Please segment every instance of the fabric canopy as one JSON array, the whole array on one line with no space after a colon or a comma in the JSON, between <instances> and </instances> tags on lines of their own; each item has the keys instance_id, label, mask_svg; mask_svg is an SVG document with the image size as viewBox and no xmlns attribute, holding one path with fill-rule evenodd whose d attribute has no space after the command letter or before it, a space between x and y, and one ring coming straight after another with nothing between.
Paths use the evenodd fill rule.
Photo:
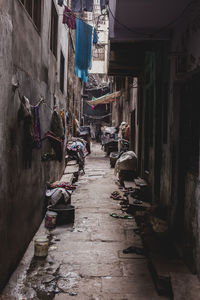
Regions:
<instances>
[{"instance_id":1,"label":"fabric canopy","mask_svg":"<svg viewBox=\"0 0 200 300\"><path fill-rule=\"evenodd\" d=\"M119 90L118 92L110 93L112 94L107 94L99 98L93 98L93 100L89 101L88 102L89 105L94 106L98 105L99 104L107 104L111 102L118 100L116 99L120 97L121 93Z\"/></svg>"}]
</instances>

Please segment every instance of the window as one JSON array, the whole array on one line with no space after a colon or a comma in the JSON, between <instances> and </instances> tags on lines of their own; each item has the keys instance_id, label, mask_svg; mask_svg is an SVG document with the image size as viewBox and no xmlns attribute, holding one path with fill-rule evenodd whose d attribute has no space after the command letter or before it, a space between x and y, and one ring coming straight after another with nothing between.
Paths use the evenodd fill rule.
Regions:
<instances>
[{"instance_id":1,"label":"window","mask_svg":"<svg viewBox=\"0 0 200 300\"><path fill-rule=\"evenodd\" d=\"M41 0L20 0L21 2L24 6L28 13L32 19L35 25L40 32L41 26Z\"/></svg>"},{"instance_id":2,"label":"window","mask_svg":"<svg viewBox=\"0 0 200 300\"><path fill-rule=\"evenodd\" d=\"M64 90L64 75L65 63L65 59L63 54L61 50L60 57L60 89L62 92L63 94Z\"/></svg>"},{"instance_id":3,"label":"window","mask_svg":"<svg viewBox=\"0 0 200 300\"><path fill-rule=\"evenodd\" d=\"M103 47L101 48L94 48L93 53L93 60L102 61L106 60L105 59L105 48Z\"/></svg>"},{"instance_id":4,"label":"window","mask_svg":"<svg viewBox=\"0 0 200 300\"><path fill-rule=\"evenodd\" d=\"M57 46L58 30L58 15L53 1L52 2L51 20L51 31L50 44L50 48L56 58L57 56Z\"/></svg>"}]
</instances>

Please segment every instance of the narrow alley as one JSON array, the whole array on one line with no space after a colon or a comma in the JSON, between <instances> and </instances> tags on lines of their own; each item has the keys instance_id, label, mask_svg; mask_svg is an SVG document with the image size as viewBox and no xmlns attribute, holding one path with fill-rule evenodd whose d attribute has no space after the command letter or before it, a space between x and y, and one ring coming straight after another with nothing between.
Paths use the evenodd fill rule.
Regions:
<instances>
[{"instance_id":1,"label":"narrow alley","mask_svg":"<svg viewBox=\"0 0 200 300\"><path fill-rule=\"evenodd\" d=\"M84 299L131 300L148 300L169 299L166 297L159 297L156 291L147 265L147 261L146 257L141 255L132 253L128 254L123 253L123 249L133 245L142 247L142 242L139 236L134 233L133 229L137 227L134 219L116 219L111 217L110 213L122 213L119 202L110 198L111 193L117 189L116 178L113 171L110 167L109 160L101 149L99 144L94 142L91 155L87 157L85 171L85 175L80 176L78 182L78 186L72 197L72 203L75 207L75 224L60 226L49 232L44 226L44 221L41 225L39 230L34 239L42 234L50 234L51 240L48 257L44 260L38 260L33 257L33 243L31 243L23 260L6 288L2 299L39 299L43 300L50 299L55 299L59 300L70 299L74 295L75 299L86 300ZM22 277L22 265L25 264L24 274Z\"/></svg>"},{"instance_id":2,"label":"narrow alley","mask_svg":"<svg viewBox=\"0 0 200 300\"><path fill-rule=\"evenodd\" d=\"M139 0L0 0L0 206L0 300L60 300L73 298L83 300L200 300L200 112L199 108L200 90L200 0Z\"/></svg>"}]
</instances>

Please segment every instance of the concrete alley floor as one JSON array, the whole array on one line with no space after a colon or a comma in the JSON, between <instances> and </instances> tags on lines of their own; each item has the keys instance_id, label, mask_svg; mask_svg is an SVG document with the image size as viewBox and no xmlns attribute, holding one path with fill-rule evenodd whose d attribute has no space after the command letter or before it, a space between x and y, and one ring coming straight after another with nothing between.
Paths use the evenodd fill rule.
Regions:
<instances>
[{"instance_id":1,"label":"concrete alley floor","mask_svg":"<svg viewBox=\"0 0 200 300\"><path fill-rule=\"evenodd\" d=\"M33 241L30 245L22 261L5 289L1 299L53 299L60 300L76 298L82 300L86 299L103 300L123 300L127 299L136 300L148 300L169 299L167 298L158 296L147 266L147 259L141 255L133 254L124 254L122 250L132 245L143 246L139 236L133 234L133 229L137 227L134 219L127 220L111 218L110 214L111 212L121 213L119 202L110 198L110 193L117 189L116 180L113 169L110 168L109 160L105 155L98 144L92 145L92 154L86 158L85 175L79 175L78 186L72 197L72 205L76 207L75 216L75 224L68 226L61 226L50 232L51 238L51 243L48 256L45 261L41 260L35 260L33 256ZM49 234L42 223L39 231L36 236L43 234Z\"/></svg>"}]
</instances>

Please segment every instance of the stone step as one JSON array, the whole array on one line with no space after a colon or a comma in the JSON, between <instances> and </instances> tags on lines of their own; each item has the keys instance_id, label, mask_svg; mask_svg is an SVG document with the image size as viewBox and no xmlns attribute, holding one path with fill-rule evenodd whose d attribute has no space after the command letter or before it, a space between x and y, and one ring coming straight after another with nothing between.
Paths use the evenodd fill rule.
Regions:
<instances>
[{"instance_id":1,"label":"stone step","mask_svg":"<svg viewBox=\"0 0 200 300\"><path fill-rule=\"evenodd\" d=\"M144 230L144 234L142 236L143 242L146 250L147 248L149 266L156 288L159 294L167 296L172 297L171 273L176 273L187 274L191 273L187 267L179 257L168 236L159 236L149 230Z\"/></svg>"},{"instance_id":2,"label":"stone step","mask_svg":"<svg viewBox=\"0 0 200 300\"><path fill-rule=\"evenodd\" d=\"M133 211L134 212L139 211L143 211L147 210L151 208L151 204L147 202L142 201L142 203L140 204L136 204L135 201L139 201L138 200L134 198L129 195L128 194L129 209Z\"/></svg>"},{"instance_id":3,"label":"stone step","mask_svg":"<svg viewBox=\"0 0 200 300\"><path fill-rule=\"evenodd\" d=\"M148 186L148 185L147 181L141 178L138 178L134 179L134 181L136 185L137 186L144 187Z\"/></svg>"},{"instance_id":4,"label":"stone step","mask_svg":"<svg viewBox=\"0 0 200 300\"><path fill-rule=\"evenodd\" d=\"M152 274L155 285L160 295L172 296L171 274L172 273L185 273L185 274L189 273L189 271L182 261L178 258L171 258L162 257L161 255L157 254L150 254L149 259L149 264L150 270Z\"/></svg>"},{"instance_id":5,"label":"stone step","mask_svg":"<svg viewBox=\"0 0 200 300\"><path fill-rule=\"evenodd\" d=\"M71 174L75 173L79 171L79 165L77 164L73 165L67 165L65 169L64 174Z\"/></svg>"},{"instance_id":6,"label":"stone step","mask_svg":"<svg viewBox=\"0 0 200 300\"><path fill-rule=\"evenodd\" d=\"M70 160L69 162L68 160L67 166L72 166L77 164L76 160Z\"/></svg>"},{"instance_id":7,"label":"stone step","mask_svg":"<svg viewBox=\"0 0 200 300\"><path fill-rule=\"evenodd\" d=\"M136 188L136 185L134 181L124 181L125 188L130 188L130 187L134 189Z\"/></svg>"},{"instance_id":8,"label":"stone step","mask_svg":"<svg viewBox=\"0 0 200 300\"><path fill-rule=\"evenodd\" d=\"M73 179L74 177L73 173L71 174L65 174L61 177L61 181L69 182L71 185L73 183Z\"/></svg>"},{"instance_id":9,"label":"stone step","mask_svg":"<svg viewBox=\"0 0 200 300\"><path fill-rule=\"evenodd\" d=\"M197 277L198 276L192 275L194 274L176 273L171 273L170 276L172 289L173 297L174 300L200 300L200 283Z\"/></svg>"}]
</instances>

